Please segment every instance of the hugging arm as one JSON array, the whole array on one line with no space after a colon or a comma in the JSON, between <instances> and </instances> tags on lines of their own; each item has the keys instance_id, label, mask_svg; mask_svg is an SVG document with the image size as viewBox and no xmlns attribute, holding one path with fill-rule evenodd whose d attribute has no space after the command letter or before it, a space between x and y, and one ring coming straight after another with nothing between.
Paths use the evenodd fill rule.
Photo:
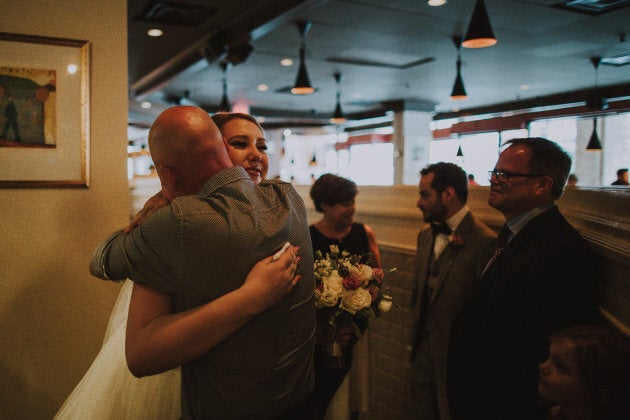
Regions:
<instances>
[{"instance_id":1,"label":"hugging arm","mask_svg":"<svg viewBox=\"0 0 630 420\"><path fill-rule=\"evenodd\" d=\"M270 256L260 261L250 270L243 285L239 288L199 307L183 312L175 313L170 295L159 292L146 285L134 284L130 305L126 336L126 356L129 369L137 377L156 374L176 367L202 356L246 324L258 314L273 306L289 293L301 276L294 276L299 260L297 256L297 247L292 247L276 261Z\"/></svg>"}]
</instances>

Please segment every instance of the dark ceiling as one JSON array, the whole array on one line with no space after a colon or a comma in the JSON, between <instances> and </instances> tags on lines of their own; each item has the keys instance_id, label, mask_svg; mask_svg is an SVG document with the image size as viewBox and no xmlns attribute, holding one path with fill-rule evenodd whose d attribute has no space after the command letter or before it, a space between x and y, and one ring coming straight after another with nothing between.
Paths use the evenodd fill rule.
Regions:
<instances>
[{"instance_id":1,"label":"dark ceiling","mask_svg":"<svg viewBox=\"0 0 630 420\"><path fill-rule=\"evenodd\" d=\"M170 1L128 0L130 124L149 124L157 112L176 103L198 104L212 112L217 110L222 94L222 71L219 60L232 61L227 71L227 90L231 103L248 104L252 114L265 117L267 122L298 123L320 123L327 120L334 111L336 88L334 72L341 73L341 102L344 112L353 118L376 116L400 106L434 111L437 117L456 116L465 111L510 108L551 105L555 102L583 102L596 83L609 99L630 97L630 66L599 65L597 73L590 59L595 56L607 57L630 52L630 1L583 0L570 2L591 10L579 12L557 7L561 0L485 0L487 9L498 44L489 48L461 50L463 79L469 99L455 102L449 98L455 77L457 52L452 37L465 35L476 0L450 0L441 7L430 7L425 0L200 0ZM306 37L306 64L315 93L303 97L288 93L296 78L301 38L297 21L309 21L311 25ZM163 37L153 38L146 36L147 30L155 27L164 30ZM287 68L279 65L282 58L291 58L295 63ZM152 101L153 107L148 110L139 107L142 101ZM602 13L596 11L605 4L613 9ZM263 83L270 87L266 92L256 90Z\"/></svg>"}]
</instances>

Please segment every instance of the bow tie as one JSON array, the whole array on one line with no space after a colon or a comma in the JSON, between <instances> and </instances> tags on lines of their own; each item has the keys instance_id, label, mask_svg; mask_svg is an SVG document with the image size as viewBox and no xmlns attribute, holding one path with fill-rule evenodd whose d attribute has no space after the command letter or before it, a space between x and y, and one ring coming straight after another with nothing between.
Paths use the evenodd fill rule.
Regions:
<instances>
[{"instance_id":1,"label":"bow tie","mask_svg":"<svg viewBox=\"0 0 630 420\"><path fill-rule=\"evenodd\" d=\"M448 236L452 233L451 229L445 224L441 224L433 222L431 224L431 228L434 236L441 233Z\"/></svg>"}]
</instances>

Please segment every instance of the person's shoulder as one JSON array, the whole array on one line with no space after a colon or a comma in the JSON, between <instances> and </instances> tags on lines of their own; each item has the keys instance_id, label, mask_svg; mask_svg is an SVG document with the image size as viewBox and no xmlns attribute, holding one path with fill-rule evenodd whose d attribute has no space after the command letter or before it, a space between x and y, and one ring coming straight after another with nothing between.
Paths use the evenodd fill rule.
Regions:
<instances>
[{"instance_id":1,"label":"person's shoulder","mask_svg":"<svg viewBox=\"0 0 630 420\"><path fill-rule=\"evenodd\" d=\"M480 236L484 238L495 239L497 235L487 224L480 220L475 217L470 213L473 219L472 230L476 231Z\"/></svg>"}]
</instances>

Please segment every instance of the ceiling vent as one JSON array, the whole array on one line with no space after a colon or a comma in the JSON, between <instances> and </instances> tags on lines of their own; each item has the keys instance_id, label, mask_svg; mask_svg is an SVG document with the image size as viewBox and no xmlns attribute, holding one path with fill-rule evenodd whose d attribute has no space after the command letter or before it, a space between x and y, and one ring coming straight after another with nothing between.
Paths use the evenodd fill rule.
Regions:
<instances>
[{"instance_id":1,"label":"ceiling vent","mask_svg":"<svg viewBox=\"0 0 630 420\"><path fill-rule=\"evenodd\" d=\"M561 3L555 4L552 7L569 10L576 12L592 15L596 15L614 10L623 7L630 6L630 0L569 0Z\"/></svg>"},{"instance_id":2,"label":"ceiling vent","mask_svg":"<svg viewBox=\"0 0 630 420\"><path fill-rule=\"evenodd\" d=\"M217 11L217 9L203 6L165 1L152 1L135 19L141 21L153 23L166 24L178 26L193 27L197 26Z\"/></svg>"}]
</instances>

